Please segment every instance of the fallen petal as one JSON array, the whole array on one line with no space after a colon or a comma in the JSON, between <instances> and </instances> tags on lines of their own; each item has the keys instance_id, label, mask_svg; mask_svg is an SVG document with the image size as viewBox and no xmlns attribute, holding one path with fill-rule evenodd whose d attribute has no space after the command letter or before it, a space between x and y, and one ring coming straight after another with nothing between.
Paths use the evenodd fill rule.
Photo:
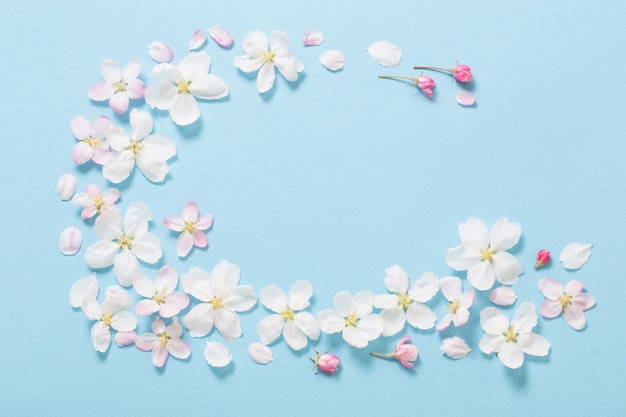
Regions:
<instances>
[{"instance_id":1,"label":"fallen petal","mask_svg":"<svg viewBox=\"0 0 626 417\"><path fill-rule=\"evenodd\" d=\"M258 342L250 344L248 348L248 352L252 360L259 364L265 365L273 360L272 352L270 348L266 345Z\"/></svg>"},{"instance_id":2,"label":"fallen petal","mask_svg":"<svg viewBox=\"0 0 626 417\"><path fill-rule=\"evenodd\" d=\"M206 43L207 35L206 31L202 30L196 30L192 35L189 41L189 50L195 50L200 48Z\"/></svg>"},{"instance_id":3,"label":"fallen petal","mask_svg":"<svg viewBox=\"0 0 626 417\"><path fill-rule=\"evenodd\" d=\"M229 352L227 347L223 343L219 342L207 342L204 351L204 356L208 364L213 367L223 367L229 364L232 360L232 356Z\"/></svg>"},{"instance_id":4,"label":"fallen petal","mask_svg":"<svg viewBox=\"0 0 626 417\"><path fill-rule=\"evenodd\" d=\"M169 46L164 43L159 41L156 41L151 43L148 47L148 53L151 58L158 63L168 63L172 61L174 55L173 51Z\"/></svg>"},{"instance_id":5,"label":"fallen petal","mask_svg":"<svg viewBox=\"0 0 626 417\"><path fill-rule=\"evenodd\" d=\"M209 35L214 39L216 43L223 47L229 47L233 42L233 38L227 30L221 26L216 25L207 30Z\"/></svg>"},{"instance_id":6,"label":"fallen petal","mask_svg":"<svg viewBox=\"0 0 626 417\"><path fill-rule=\"evenodd\" d=\"M456 100L460 105L465 106L471 106L475 104L475 97L471 92L463 90L460 90L455 96Z\"/></svg>"},{"instance_id":7,"label":"fallen petal","mask_svg":"<svg viewBox=\"0 0 626 417\"><path fill-rule=\"evenodd\" d=\"M135 343L137 339L137 334L133 331L119 331L115 333L114 339L115 343L119 346L127 346Z\"/></svg>"},{"instance_id":8,"label":"fallen petal","mask_svg":"<svg viewBox=\"0 0 626 417\"><path fill-rule=\"evenodd\" d=\"M464 340L458 337L454 336L449 338L444 339L440 348L441 353L446 355L453 359L458 359L466 357L471 351L471 350Z\"/></svg>"},{"instance_id":9,"label":"fallen petal","mask_svg":"<svg viewBox=\"0 0 626 417\"><path fill-rule=\"evenodd\" d=\"M303 35L302 40L305 46L317 46L324 42L324 36L322 32L317 30L306 30Z\"/></svg>"},{"instance_id":10,"label":"fallen petal","mask_svg":"<svg viewBox=\"0 0 626 417\"><path fill-rule=\"evenodd\" d=\"M61 200L65 201L70 200L73 196L77 188L78 184L78 180L74 175L65 173L61 176L57 182L57 192Z\"/></svg>"},{"instance_id":11,"label":"fallen petal","mask_svg":"<svg viewBox=\"0 0 626 417\"><path fill-rule=\"evenodd\" d=\"M73 255L77 253L81 246L82 242L82 235L79 229L73 226L72 226L62 231L60 236L59 243L59 248L61 252L65 255Z\"/></svg>"},{"instance_id":12,"label":"fallen petal","mask_svg":"<svg viewBox=\"0 0 626 417\"><path fill-rule=\"evenodd\" d=\"M366 49L372 59L378 63L383 66L395 66L399 65L402 57L402 52L399 47L389 42L385 41L378 41L371 44L369 48Z\"/></svg>"},{"instance_id":13,"label":"fallen petal","mask_svg":"<svg viewBox=\"0 0 626 417\"><path fill-rule=\"evenodd\" d=\"M495 304L501 306L509 306L515 303L517 297L514 292L512 288L507 286L501 286L496 288L489 293L489 299Z\"/></svg>"},{"instance_id":14,"label":"fallen petal","mask_svg":"<svg viewBox=\"0 0 626 417\"><path fill-rule=\"evenodd\" d=\"M99 288L99 284L96 277L95 273L84 277L77 280L72 286L69 293L70 305L75 308L80 308L82 304L83 299L89 297L96 299L98 294Z\"/></svg>"},{"instance_id":15,"label":"fallen petal","mask_svg":"<svg viewBox=\"0 0 626 417\"><path fill-rule=\"evenodd\" d=\"M588 260L591 254L592 244L587 244L576 242L574 242L567 245L561 252L559 258L565 268L570 269L578 269L582 267Z\"/></svg>"},{"instance_id":16,"label":"fallen petal","mask_svg":"<svg viewBox=\"0 0 626 417\"><path fill-rule=\"evenodd\" d=\"M345 59L341 51L337 50L330 50L325 52L320 55L319 59L322 65L332 71L337 71L343 68L344 66Z\"/></svg>"}]
</instances>

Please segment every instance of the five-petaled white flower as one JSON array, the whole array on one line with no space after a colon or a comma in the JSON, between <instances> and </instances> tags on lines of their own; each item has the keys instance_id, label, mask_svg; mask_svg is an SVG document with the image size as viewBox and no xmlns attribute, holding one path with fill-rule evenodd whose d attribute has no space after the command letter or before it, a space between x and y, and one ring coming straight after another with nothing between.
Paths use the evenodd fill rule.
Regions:
<instances>
[{"instance_id":1,"label":"five-petaled white flower","mask_svg":"<svg viewBox=\"0 0 626 417\"><path fill-rule=\"evenodd\" d=\"M109 153L109 146L105 138L106 130L111 123L110 119L105 116L101 116L90 122L83 116L75 116L71 122L71 129L73 134L77 141L72 150L72 159L75 163L81 165L92 159L97 164L102 165Z\"/></svg>"},{"instance_id":2,"label":"five-petaled white flower","mask_svg":"<svg viewBox=\"0 0 626 417\"><path fill-rule=\"evenodd\" d=\"M162 256L161 244L158 237L148 231L148 222L153 218L148 208L142 202L133 202L129 207L123 220L120 213L114 209L102 214L96 219L94 227L95 234L102 239L89 247L86 252L85 259L90 268L103 268L113 265L115 275L122 286L131 286L133 274L139 269L137 258L145 262L152 264L156 263Z\"/></svg>"},{"instance_id":3,"label":"five-petaled white flower","mask_svg":"<svg viewBox=\"0 0 626 417\"><path fill-rule=\"evenodd\" d=\"M369 341L377 339L382 333L384 326L383 319L378 315L372 313L373 309L373 298L371 293L367 291L361 290L353 296L347 291L340 292L335 295L333 301L336 310L326 309L317 313L317 316L320 328L323 332L331 334L336 333L341 331L343 339L352 346L359 348L363 348L367 346Z\"/></svg>"},{"instance_id":4,"label":"five-petaled white flower","mask_svg":"<svg viewBox=\"0 0 626 417\"><path fill-rule=\"evenodd\" d=\"M208 243L207 238L203 232L212 226L212 215L210 214L199 216L198 207L195 202L189 201L183 206L182 217L174 214L166 216L163 222L166 228L180 233L177 242L177 256L182 257L186 257L194 246L201 248L207 247Z\"/></svg>"},{"instance_id":5,"label":"five-petaled white flower","mask_svg":"<svg viewBox=\"0 0 626 417\"><path fill-rule=\"evenodd\" d=\"M82 219L86 220L110 210L117 210L117 206L115 204L120 197L119 189L111 188L102 193L99 187L95 184L91 184L86 187L86 191L76 194L72 199L72 204L82 207L81 214Z\"/></svg>"},{"instance_id":6,"label":"five-petaled white flower","mask_svg":"<svg viewBox=\"0 0 626 417\"><path fill-rule=\"evenodd\" d=\"M178 274L175 268L170 265L164 265L158 272L154 281L140 272L135 272L133 276L133 287L138 294L146 298L138 302L135 307L136 314L143 316L147 316L157 312L161 317L168 318L175 316L189 304L189 296L175 290L178 284Z\"/></svg>"},{"instance_id":7,"label":"five-petaled white flower","mask_svg":"<svg viewBox=\"0 0 626 417\"><path fill-rule=\"evenodd\" d=\"M214 100L226 97L229 93L227 85L217 76L208 73L211 65L211 59L209 55L203 52L196 52L188 55L177 66L166 63L156 65L149 76L156 79L156 83L148 87L145 93L145 98L150 107L168 111L174 122L179 125L188 125L196 121L201 114L196 99Z\"/></svg>"},{"instance_id":8,"label":"five-petaled white flower","mask_svg":"<svg viewBox=\"0 0 626 417\"><path fill-rule=\"evenodd\" d=\"M238 265L232 264L225 260L221 260L215 266L210 274L200 268L192 267L187 274L181 274L181 281L184 291L202 302L193 307L182 320L184 326L188 329L191 337L201 337L207 335L212 329L214 325L227 342L242 336L241 324L237 312L247 311L256 304L257 299L252 286L238 285L240 277L240 269Z\"/></svg>"},{"instance_id":9,"label":"five-petaled white flower","mask_svg":"<svg viewBox=\"0 0 626 417\"><path fill-rule=\"evenodd\" d=\"M146 89L145 84L141 80L137 78L141 70L141 64L140 60L136 58L132 58L122 71L120 67L116 62L108 59L102 60L101 69L104 80L89 87L88 91L88 95L91 100L98 101L109 100L109 105L116 113L121 114L125 113L128 109L129 105L129 99L139 99L143 97Z\"/></svg>"},{"instance_id":10,"label":"five-petaled white flower","mask_svg":"<svg viewBox=\"0 0 626 417\"><path fill-rule=\"evenodd\" d=\"M179 359L185 359L190 356L191 350L188 344L181 338L183 330L178 321L177 317L174 317L171 324L166 327L164 322L157 316L154 320L151 326L152 333L146 333L138 336L134 346L143 351L152 351L152 361L155 366L160 367L164 366L169 354Z\"/></svg>"},{"instance_id":11,"label":"five-petaled white flower","mask_svg":"<svg viewBox=\"0 0 626 417\"><path fill-rule=\"evenodd\" d=\"M319 339L320 329L318 323L312 314L304 310L310 305L309 300L313 293L311 282L299 280L292 285L288 295L279 287L271 284L260 291L260 302L268 309L276 313L268 316L261 320L257 327L257 332L262 343L267 345L272 343L282 334L288 345L295 350L300 350L306 347L308 343L308 338L315 340Z\"/></svg>"},{"instance_id":12,"label":"five-petaled white flower","mask_svg":"<svg viewBox=\"0 0 626 417\"><path fill-rule=\"evenodd\" d=\"M129 311L132 301L129 293L121 287L115 285L106 289L104 301L100 305L93 296L86 296L82 301L81 308L86 317L90 320L96 320L91 329L91 337L93 345L96 351L101 352L105 352L109 347L111 340L111 329L121 332L133 332L137 324L135 316Z\"/></svg>"},{"instance_id":13,"label":"five-petaled white flower","mask_svg":"<svg viewBox=\"0 0 626 417\"><path fill-rule=\"evenodd\" d=\"M152 182L162 182L169 171L167 160L176 155L176 149L173 141L163 136L156 134L151 134L153 127L153 121L149 113L133 109L130 114L131 134L128 134L121 126L110 126L106 135L108 141L112 149L116 151L111 153L104 163L102 171L105 178L114 183L120 183L128 177L136 164L145 176Z\"/></svg>"},{"instance_id":14,"label":"five-petaled white flower","mask_svg":"<svg viewBox=\"0 0 626 417\"><path fill-rule=\"evenodd\" d=\"M539 288L541 292L546 298L543 302L540 308L541 315L547 318L554 318L562 314L566 323L575 330L580 330L584 328L586 324L586 320L584 311L593 307L596 303L595 297L587 293L583 293L584 288L584 284L575 280L570 281L564 286L554 278L545 277L539 281Z\"/></svg>"},{"instance_id":15,"label":"five-petaled white flower","mask_svg":"<svg viewBox=\"0 0 626 417\"><path fill-rule=\"evenodd\" d=\"M481 311L480 318L481 327L487 333L479 340L479 348L486 354L496 353L501 362L506 366L513 369L521 367L524 361L524 353L535 356L545 356L549 353L550 344L544 337L530 331L536 326L538 319L534 303L523 302L515 313L510 323L506 315L494 307L488 307Z\"/></svg>"},{"instance_id":16,"label":"five-petaled white flower","mask_svg":"<svg viewBox=\"0 0 626 417\"><path fill-rule=\"evenodd\" d=\"M286 34L281 31L275 30L271 32L268 46L268 39L266 35L259 31L251 31L242 41L242 45L245 55L235 58L234 65L244 72L248 73L253 72L258 70L257 81L257 88L259 93L263 93L268 91L272 88L275 78L275 72L274 68L275 66L287 81L293 82L298 79L298 73L303 71L304 67L301 61L293 54L289 52L289 40Z\"/></svg>"},{"instance_id":17,"label":"five-petaled white flower","mask_svg":"<svg viewBox=\"0 0 626 417\"><path fill-rule=\"evenodd\" d=\"M396 334L404 328L406 321L414 327L424 330L432 328L437 318L428 306L423 304L433 298L439 289L439 281L437 276L429 271L425 273L409 287L409 275L398 266L395 265L385 270L387 274L384 280L385 287L394 294L382 294L374 296L374 307L383 309L379 314L384 322L383 336L391 336Z\"/></svg>"},{"instance_id":18,"label":"five-petaled white flower","mask_svg":"<svg viewBox=\"0 0 626 417\"><path fill-rule=\"evenodd\" d=\"M470 315L469 308L473 303L475 296L475 291L471 289L463 292L461 278L450 276L448 277L443 277L440 281L441 292L448 301L448 312L440 321L436 328L438 330L443 330L448 328L452 322L455 327L459 327L467 323Z\"/></svg>"},{"instance_id":19,"label":"five-petaled white flower","mask_svg":"<svg viewBox=\"0 0 626 417\"><path fill-rule=\"evenodd\" d=\"M521 265L517 258L505 251L515 246L519 241L521 234L521 228L519 224L510 222L507 218L502 218L496 221L490 230L482 220L471 217L466 222L459 225L458 230L462 244L447 251L446 260L448 265L458 271L467 271L467 278L473 287L482 291L490 289L493 285L496 279L503 284L510 285L514 284L523 270Z\"/></svg>"}]
</instances>

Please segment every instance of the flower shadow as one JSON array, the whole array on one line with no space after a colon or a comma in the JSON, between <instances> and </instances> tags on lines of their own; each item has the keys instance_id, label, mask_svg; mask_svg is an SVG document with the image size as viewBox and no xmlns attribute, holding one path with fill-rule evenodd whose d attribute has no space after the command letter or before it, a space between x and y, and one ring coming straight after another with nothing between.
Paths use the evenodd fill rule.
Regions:
<instances>
[{"instance_id":1,"label":"flower shadow","mask_svg":"<svg viewBox=\"0 0 626 417\"><path fill-rule=\"evenodd\" d=\"M223 367L216 367L208 366L216 377L222 380L226 378L233 373L235 368L235 364L231 361L229 364Z\"/></svg>"}]
</instances>

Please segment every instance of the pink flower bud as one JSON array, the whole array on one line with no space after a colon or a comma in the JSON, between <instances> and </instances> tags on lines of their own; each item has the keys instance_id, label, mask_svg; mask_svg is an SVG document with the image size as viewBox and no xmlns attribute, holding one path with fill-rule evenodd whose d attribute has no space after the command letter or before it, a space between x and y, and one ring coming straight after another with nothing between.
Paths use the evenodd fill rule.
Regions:
<instances>
[{"instance_id":1,"label":"pink flower bud","mask_svg":"<svg viewBox=\"0 0 626 417\"><path fill-rule=\"evenodd\" d=\"M536 259L536 262L534 266L534 268L538 268L543 266L549 261L550 257L550 251L543 249L538 252Z\"/></svg>"},{"instance_id":2,"label":"pink flower bud","mask_svg":"<svg viewBox=\"0 0 626 417\"><path fill-rule=\"evenodd\" d=\"M311 360L315 362L315 367L320 371L327 374L331 375L338 370L338 368L341 363L340 359L336 355L327 353L319 354L316 350L317 357L310 357Z\"/></svg>"},{"instance_id":3,"label":"pink flower bud","mask_svg":"<svg viewBox=\"0 0 626 417\"><path fill-rule=\"evenodd\" d=\"M433 89L437 86L434 80L427 76L421 75L415 78L415 85L417 85L425 95L429 97L433 97Z\"/></svg>"},{"instance_id":4,"label":"pink flower bud","mask_svg":"<svg viewBox=\"0 0 626 417\"><path fill-rule=\"evenodd\" d=\"M410 336L405 336L400 340L396 346L394 353L395 358L401 363L401 365L407 368L411 368L414 366L413 362L417 360L418 354L418 350L416 346L412 344L407 344L410 340Z\"/></svg>"},{"instance_id":5,"label":"pink flower bud","mask_svg":"<svg viewBox=\"0 0 626 417\"><path fill-rule=\"evenodd\" d=\"M464 64L459 64L452 68L452 72L455 79L460 82L470 82L473 78L470 67Z\"/></svg>"}]
</instances>

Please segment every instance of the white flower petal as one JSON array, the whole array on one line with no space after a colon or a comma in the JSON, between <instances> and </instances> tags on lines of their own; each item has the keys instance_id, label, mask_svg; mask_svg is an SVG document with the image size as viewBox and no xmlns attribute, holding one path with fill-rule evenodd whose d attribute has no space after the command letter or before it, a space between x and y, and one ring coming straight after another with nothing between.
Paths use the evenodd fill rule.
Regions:
<instances>
[{"instance_id":1,"label":"white flower petal","mask_svg":"<svg viewBox=\"0 0 626 417\"><path fill-rule=\"evenodd\" d=\"M517 297L514 292L513 289L507 286L501 286L494 289L489 293L489 299L495 304L501 306L509 306L516 302Z\"/></svg>"},{"instance_id":2,"label":"white flower petal","mask_svg":"<svg viewBox=\"0 0 626 417\"><path fill-rule=\"evenodd\" d=\"M276 314L272 314L262 319L257 326L256 330L262 343L265 344L270 344L280 337L283 329L284 323L284 319L280 315Z\"/></svg>"},{"instance_id":3,"label":"white flower petal","mask_svg":"<svg viewBox=\"0 0 626 417\"><path fill-rule=\"evenodd\" d=\"M189 50L195 50L200 48L206 43L207 37L207 33L205 30L199 29L193 33L189 41Z\"/></svg>"},{"instance_id":4,"label":"white flower petal","mask_svg":"<svg viewBox=\"0 0 626 417\"><path fill-rule=\"evenodd\" d=\"M223 367L228 365L232 361L232 356L225 345L220 342L207 342L204 351L204 357L208 364L213 367Z\"/></svg>"},{"instance_id":5,"label":"white flower petal","mask_svg":"<svg viewBox=\"0 0 626 417\"><path fill-rule=\"evenodd\" d=\"M320 328L324 333L331 334L336 333L342 331L345 327L345 318L335 311L330 309L325 309L317 313L317 319L319 323Z\"/></svg>"},{"instance_id":6,"label":"white flower petal","mask_svg":"<svg viewBox=\"0 0 626 417\"><path fill-rule=\"evenodd\" d=\"M212 329L214 324L213 311L209 303L200 303L191 309L183 319L182 322L185 327L189 330L189 334L193 337L202 337L208 334Z\"/></svg>"},{"instance_id":7,"label":"white flower petal","mask_svg":"<svg viewBox=\"0 0 626 417\"><path fill-rule=\"evenodd\" d=\"M483 291L487 290L493 287L496 277L494 265L487 261L479 262L470 268L467 273L467 278L471 285L478 290ZM511 269L502 268L507 272L516 270L511 267ZM504 276L509 276L509 273Z\"/></svg>"},{"instance_id":8,"label":"white flower petal","mask_svg":"<svg viewBox=\"0 0 626 417\"><path fill-rule=\"evenodd\" d=\"M201 76L197 77L189 87L191 94L198 98L208 100L216 100L227 96L229 93L228 87L224 81L218 77L212 74L204 74Z\"/></svg>"},{"instance_id":9,"label":"white flower petal","mask_svg":"<svg viewBox=\"0 0 626 417\"><path fill-rule=\"evenodd\" d=\"M550 345L548 341L543 337L537 334L533 333L529 333L525 334L520 334L517 338L517 343L520 348L524 353L535 356L545 356L549 354Z\"/></svg>"},{"instance_id":10,"label":"white flower petal","mask_svg":"<svg viewBox=\"0 0 626 417\"><path fill-rule=\"evenodd\" d=\"M266 62L260 69L257 75L257 89L259 93L264 93L270 90L274 83L275 78L274 63Z\"/></svg>"},{"instance_id":11,"label":"white flower petal","mask_svg":"<svg viewBox=\"0 0 626 417\"><path fill-rule=\"evenodd\" d=\"M130 250L123 250L114 257L113 264L113 270L120 285L126 287L132 285L132 278L135 272L139 270L138 262L136 257Z\"/></svg>"},{"instance_id":12,"label":"white flower petal","mask_svg":"<svg viewBox=\"0 0 626 417\"><path fill-rule=\"evenodd\" d=\"M333 304L338 314L343 317L346 317L350 314L356 312L355 308L352 295L347 291L342 291L334 295ZM319 321L319 315L318 318Z\"/></svg>"},{"instance_id":13,"label":"white flower petal","mask_svg":"<svg viewBox=\"0 0 626 417\"><path fill-rule=\"evenodd\" d=\"M496 335L502 335L508 330L509 326L509 320L505 314L501 311L493 307L487 307L481 311L480 316L480 321L481 327L487 334Z\"/></svg>"},{"instance_id":14,"label":"white flower petal","mask_svg":"<svg viewBox=\"0 0 626 417\"><path fill-rule=\"evenodd\" d=\"M121 331L131 331L135 329L137 324L137 320L135 316L131 312L126 310L122 310L113 315L111 319L111 327L116 330Z\"/></svg>"},{"instance_id":15,"label":"white flower petal","mask_svg":"<svg viewBox=\"0 0 626 417\"><path fill-rule=\"evenodd\" d=\"M99 284L95 273L84 277L77 280L72 286L70 290L69 295L70 305L75 308L80 308L83 301L86 297L97 298L99 290Z\"/></svg>"},{"instance_id":16,"label":"white flower petal","mask_svg":"<svg viewBox=\"0 0 626 417\"><path fill-rule=\"evenodd\" d=\"M352 346L359 348L365 348L368 344L368 340L365 339L361 331L355 327L345 327L342 332L342 336L345 341Z\"/></svg>"},{"instance_id":17,"label":"white flower petal","mask_svg":"<svg viewBox=\"0 0 626 417\"><path fill-rule=\"evenodd\" d=\"M448 249L445 260L448 265L457 271L463 271L467 270L481 262L481 251L475 247L468 244L462 244L456 247Z\"/></svg>"},{"instance_id":18,"label":"white flower petal","mask_svg":"<svg viewBox=\"0 0 626 417\"><path fill-rule=\"evenodd\" d=\"M389 42L385 41L378 41L373 43L366 49L372 59L378 63L383 66L395 66L399 65L402 57L402 52L398 46Z\"/></svg>"},{"instance_id":19,"label":"white flower petal","mask_svg":"<svg viewBox=\"0 0 626 417\"><path fill-rule=\"evenodd\" d=\"M437 319L435 313L427 306L423 304L419 303L414 303L409 305L406 311L406 316L407 320L412 326L417 328L423 330L431 329L434 325ZM462 310L457 311L461 312Z\"/></svg>"},{"instance_id":20,"label":"white flower petal","mask_svg":"<svg viewBox=\"0 0 626 417\"><path fill-rule=\"evenodd\" d=\"M498 251L508 250L517 244L521 236L521 227L518 223L509 221L508 218L499 218L492 226L489 232L489 240L491 249Z\"/></svg>"},{"instance_id":21,"label":"white flower petal","mask_svg":"<svg viewBox=\"0 0 626 417\"><path fill-rule=\"evenodd\" d=\"M242 40L242 48L245 54L250 57L256 57L260 56L260 54L268 51L268 40L266 35L262 32L254 30L248 33Z\"/></svg>"},{"instance_id":22,"label":"white flower petal","mask_svg":"<svg viewBox=\"0 0 626 417\"><path fill-rule=\"evenodd\" d=\"M485 333L481 338L479 342L479 347L482 352L486 354L490 354L495 352L499 352L506 343L505 337L501 334L493 334Z\"/></svg>"},{"instance_id":23,"label":"white flower petal","mask_svg":"<svg viewBox=\"0 0 626 417\"><path fill-rule=\"evenodd\" d=\"M457 299L459 299L462 293L462 283L460 278L453 276L447 276L440 279L440 285L441 291L444 296L449 302L453 302Z\"/></svg>"},{"instance_id":24,"label":"white flower petal","mask_svg":"<svg viewBox=\"0 0 626 417\"><path fill-rule=\"evenodd\" d=\"M498 352L498 357L503 364L509 368L516 369L522 366L524 361L524 354L523 352L517 343L508 342L503 345Z\"/></svg>"},{"instance_id":25,"label":"white flower petal","mask_svg":"<svg viewBox=\"0 0 626 417\"><path fill-rule=\"evenodd\" d=\"M105 268L113 265L115 257L119 251L118 245L111 241L101 240L90 246L85 253L85 260L89 267L96 269L101 268Z\"/></svg>"},{"instance_id":26,"label":"white flower petal","mask_svg":"<svg viewBox=\"0 0 626 417\"><path fill-rule=\"evenodd\" d=\"M361 290L354 294L352 298L355 311L358 317L363 317L369 314L373 311L373 296L369 291Z\"/></svg>"},{"instance_id":27,"label":"white flower petal","mask_svg":"<svg viewBox=\"0 0 626 417\"><path fill-rule=\"evenodd\" d=\"M222 294L223 292L222 304L227 308L233 311L242 312L249 310L256 304L257 298L254 292L254 287L246 285L240 285L242 286L231 287L223 289Z\"/></svg>"},{"instance_id":28,"label":"white flower petal","mask_svg":"<svg viewBox=\"0 0 626 417\"><path fill-rule=\"evenodd\" d=\"M459 224L458 228L458 232L462 243L481 251L489 245L489 230L486 224L480 219L474 217L470 217L463 223Z\"/></svg>"},{"instance_id":29,"label":"white flower petal","mask_svg":"<svg viewBox=\"0 0 626 417\"><path fill-rule=\"evenodd\" d=\"M200 116L200 110L195 98L192 94L179 94L169 108L169 113L173 120L177 125L184 126L194 123Z\"/></svg>"},{"instance_id":30,"label":"white flower petal","mask_svg":"<svg viewBox=\"0 0 626 417\"><path fill-rule=\"evenodd\" d=\"M148 87L145 92L145 101L151 108L155 108L162 110L168 110L172 105L178 96L178 89L171 81L157 81L156 83ZM167 73L163 73L164 76Z\"/></svg>"},{"instance_id":31,"label":"white flower petal","mask_svg":"<svg viewBox=\"0 0 626 417\"><path fill-rule=\"evenodd\" d=\"M536 312L534 303L530 302L522 302L511 320L511 324L518 333L522 334L531 332L532 328L536 326L538 322L538 316Z\"/></svg>"},{"instance_id":32,"label":"white flower petal","mask_svg":"<svg viewBox=\"0 0 626 417\"><path fill-rule=\"evenodd\" d=\"M393 265L393 266L385 270L386 274L384 281L385 286L389 291L393 293L406 294L408 290L409 286L409 279L408 274L397 265Z\"/></svg>"},{"instance_id":33,"label":"white flower petal","mask_svg":"<svg viewBox=\"0 0 626 417\"><path fill-rule=\"evenodd\" d=\"M73 196L78 186L78 181L76 177L71 174L68 173L61 175L57 182L57 192L61 200L65 201L70 200Z\"/></svg>"},{"instance_id":34,"label":"white flower petal","mask_svg":"<svg viewBox=\"0 0 626 417\"><path fill-rule=\"evenodd\" d=\"M453 359L460 359L466 357L471 351L471 350L464 340L455 336L444 339L440 348L441 353L446 355Z\"/></svg>"},{"instance_id":35,"label":"white flower petal","mask_svg":"<svg viewBox=\"0 0 626 417\"><path fill-rule=\"evenodd\" d=\"M324 42L324 36L322 32L318 30L306 30L303 34L302 41L305 46L318 46Z\"/></svg>"},{"instance_id":36,"label":"white flower petal","mask_svg":"<svg viewBox=\"0 0 626 417\"><path fill-rule=\"evenodd\" d=\"M586 318L583 311L579 306L575 305L570 305L564 310L563 314L565 322L571 327L576 330L582 330L586 325Z\"/></svg>"},{"instance_id":37,"label":"white flower petal","mask_svg":"<svg viewBox=\"0 0 626 417\"><path fill-rule=\"evenodd\" d=\"M111 340L111 332L109 327L101 321L97 321L91 328L91 337L93 345L95 350L99 352L105 352L109 348Z\"/></svg>"},{"instance_id":38,"label":"white flower petal","mask_svg":"<svg viewBox=\"0 0 626 417\"><path fill-rule=\"evenodd\" d=\"M306 309L310 304L309 300L313 294L313 289L312 285L309 281L303 280L297 280L292 286L289 292L288 298L290 307L297 311Z\"/></svg>"},{"instance_id":39,"label":"white flower petal","mask_svg":"<svg viewBox=\"0 0 626 417\"><path fill-rule=\"evenodd\" d=\"M72 255L76 254L79 250L82 244L82 235L79 229L73 226L65 229L61 232L59 240L59 248L61 252L65 255Z\"/></svg>"},{"instance_id":40,"label":"white flower petal","mask_svg":"<svg viewBox=\"0 0 626 417\"><path fill-rule=\"evenodd\" d=\"M215 326L220 333L221 333L225 340L232 341L237 338L241 336L243 332L241 325L240 320L236 313L233 312L224 308L221 308L214 311Z\"/></svg>"},{"instance_id":41,"label":"white flower petal","mask_svg":"<svg viewBox=\"0 0 626 417\"><path fill-rule=\"evenodd\" d=\"M408 292L409 295L412 300L422 303L426 302L430 300L436 295L439 290L440 285L439 282L439 278L434 273L430 272L425 272L417 281L413 282Z\"/></svg>"},{"instance_id":42,"label":"white flower petal","mask_svg":"<svg viewBox=\"0 0 626 417\"><path fill-rule=\"evenodd\" d=\"M475 97L471 92L463 90L460 90L455 96L455 98L458 103L463 106L471 106L475 104Z\"/></svg>"},{"instance_id":43,"label":"white flower petal","mask_svg":"<svg viewBox=\"0 0 626 417\"><path fill-rule=\"evenodd\" d=\"M146 146L136 156L136 161L137 165L146 178L152 182L157 183L163 182L166 176L169 172L169 167L166 160L163 159L157 150Z\"/></svg>"},{"instance_id":44,"label":"white flower petal","mask_svg":"<svg viewBox=\"0 0 626 417\"><path fill-rule=\"evenodd\" d=\"M555 301L562 296L565 291L561 283L553 278L548 277L544 277L539 281L538 286L542 295L548 299Z\"/></svg>"},{"instance_id":45,"label":"white flower petal","mask_svg":"<svg viewBox=\"0 0 626 417\"><path fill-rule=\"evenodd\" d=\"M248 348L248 352L252 360L257 363L264 365L272 361L273 361L273 357L271 349L263 343L256 342L249 345Z\"/></svg>"},{"instance_id":46,"label":"white flower petal","mask_svg":"<svg viewBox=\"0 0 626 417\"><path fill-rule=\"evenodd\" d=\"M158 41L153 41L148 47L148 53L151 58L158 63L168 63L172 61L174 53L171 47L162 42Z\"/></svg>"},{"instance_id":47,"label":"white flower petal","mask_svg":"<svg viewBox=\"0 0 626 417\"><path fill-rule=\"evenodd\" d=\"M395 335L403 329L407 320L407 317L402 307L397 305L396 307L389 309L383 309L379 314L382 319L384 325L382 335L386 337Z\"/></svg>"},{"instance_id":48,"label":"white flower petal","mask_svg":"<svg viewBox=\"0 0 626 417\"><path fill-rule=\"evenodd\" d=\"M330 50L321 54L319 58L320 63L326 68L330 70L335 71L341 70L344 66L345 62L345 58L340 50Z\"/></svg>"},{"instance_id":49,"label":"white flower petal","mask_svg":"<svg viewBox=\"0 0 626 417\"><path fill-rule=\"evenodd\" d=\"M399 300L397 294L380 294L373 297L373 303L374 307L382 309L391 309L395 308L398 304Z\"/></svg>"},{"instance_id":50,"label":"white flower petal","mask_svg":"<svg viewBox=\"0 0 626 417\"><path fill-rule=\"evenodd\" d=\"M294 321L298 328L312 340L318 340L320 333L320 329L319 324L315 318L311 313L307 312L300 312L295 314Z\"/></svg>"},{"instance_id":51,"label":"white flower petal","mask_svg":"<svg viewBox=\"0 0 626 417\"><path fill-rule=\"evenodd\" d=\"M379 315L375 314L370 314L360 319L357 323L356 327L359 331L362 337L369 341L374 340L381 336L384 326L383 319Z\"/></svg>"},{"instance_id":52,"label":"white flower petal","mask_svg":"<svg viewBox=\"0 0 626 417\"><path fill-rule=\"evenodd\" d=\"M293 320L289 320L285 322L283 329L283 336L287 344L294 350L300 350L305 348L308 343L308 339L306 335L301 331Z\"/></svg>"},{"instance_id":53,"label":"white flower petal","mask_svg":"<svg viewBox=\"0 0 626 417\"><path fill-rule=\"evenodd\" d=\"M574 242L567 245L561 252L558 259L562 262L564 267L568 269L578 269L582 267L588 260L591 254L592 244L587 244L576 242Z\"/></svg>"},{"instance_id":54,"label":"white flower petal","mask_svg":"<svg viewBox=\"0 0 626 417\"><path fill-rule=\"evenodd\" d=\"M105 178L113 183L118 184L128 178L135 165L135 156L131 150L125 150L120 152L111 152L105 161L102 168L102 173Z\"/></svg>"}]
</instances>

